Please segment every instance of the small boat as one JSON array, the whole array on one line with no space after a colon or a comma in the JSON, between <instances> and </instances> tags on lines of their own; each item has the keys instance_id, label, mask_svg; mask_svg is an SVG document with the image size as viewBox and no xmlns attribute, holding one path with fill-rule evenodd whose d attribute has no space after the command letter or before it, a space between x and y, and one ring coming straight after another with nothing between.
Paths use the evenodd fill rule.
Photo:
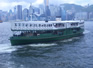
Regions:
<instances>
[{"instance_id":1,"label":"small boat","mask_svg":"<svg viewBox=\"0 0 93 68\"><path fill-rule=\"evenodd\" d=\"M13 35L14 36L10 37L10 41L12 45L22 45L36 43L43 43L52 42L60 40L67 39L72 37L79 36L82 34L83 34L84 28L84 21L25 21L21 22L13 22L12 25L11 29L13 33Z\"/></svg>"},{"instance_id":2,"label":"small boat","mask_svg":"<svg viewBox=\"0 0 93 68\"><path fill-rule=\"evenodd\" d=\"M0 23L4 22L0 20Z\"/></svg>"}]
</instances>

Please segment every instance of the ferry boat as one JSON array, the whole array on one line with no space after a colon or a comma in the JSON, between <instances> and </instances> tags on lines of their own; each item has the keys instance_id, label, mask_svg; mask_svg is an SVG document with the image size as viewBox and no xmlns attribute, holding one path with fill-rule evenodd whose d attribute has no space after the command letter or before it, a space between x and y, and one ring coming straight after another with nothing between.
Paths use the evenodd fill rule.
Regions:
<instances>
[{"instance_id":1,"label":"ferry boat","mask_svg":"<svg viewBox=\"0 0 93 68\"><path fill-rule=\"evenodd\" d=\"M84 21L25 21L21 22L13 22L11 26L11 29L13 33L13 35L14 36L10 37L10 41L12 45L22 45L36 43L43 43L52 42L60 40L67 39L73 37L78 36L82 34L83 34L84 28Z\"/></svg>"}]
</instances>

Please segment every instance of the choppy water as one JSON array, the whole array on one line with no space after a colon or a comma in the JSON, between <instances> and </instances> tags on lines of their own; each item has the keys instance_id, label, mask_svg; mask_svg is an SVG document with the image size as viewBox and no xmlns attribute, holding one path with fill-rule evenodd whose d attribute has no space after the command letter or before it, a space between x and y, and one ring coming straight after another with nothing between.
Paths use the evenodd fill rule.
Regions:
<instances>
[{"instance_id":1,"label":"choppy water","mask_svg":"<svg viewBox=\"0 0 93 68\"><path fill-rule=\"evenodd\" d=\"M83 36L77 37L76 37L69 39L57 42L48 44L32 44L21 46L11 46L9 39L8 41L9 37L13 34L12 33L10 29L10 23L4 22L5 23L0 23L0 68L93 68L93 22L91 21L87 22L85 22L85 31Z\"/></svg>"}]
</instances>

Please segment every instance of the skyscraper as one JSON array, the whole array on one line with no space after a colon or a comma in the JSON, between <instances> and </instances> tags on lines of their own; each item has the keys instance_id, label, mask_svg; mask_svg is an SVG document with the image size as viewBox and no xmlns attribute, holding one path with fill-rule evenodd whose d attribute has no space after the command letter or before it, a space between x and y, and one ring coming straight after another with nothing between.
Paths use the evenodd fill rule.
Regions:
<instances>
[{"instance_id":1,"label":"skyscraper","mask_svg":"<svg viewBox=\"0 0 93 68\"><path fill-rule=\"evenodd\" d=\"M18 20L22 20L22 5L17 5L17 18Z\"/></svg>"},{"instance_id":2,"label":"skyscraper","mask_svg":"<svg viewBox=\"0 0 93 68\"><path fill-rule=\"evenodd\" d=\"M59 7L61 8L61 20L66 20L66 9L65 11L64 6Z\"/></svg>"},{"instance_id":3,"label":"skyscraper","mask_svg":"<svg viewBox=\"0 0 93 68\"><path fill-rule=\"evenodd\" d=\"M14 14L16 14L16 5L14 8Z\"/></svg>"},{"instance_id":4,"label":"skyscraper","mask_svg":"<svg viewBox=\"0 0 93 68\"><path fill-rule=\"evenodd\" d=\"M29 15L31 15L35 12L34 11L32 4L30 4L29 11Z\"/></svg>"},{"instance_id":5,"label":"skyscraper","mask_svg":"<svg viewBox=\"0 0 93 68\"><path fill-rule=\"evenodd\" d=\"M49 6L49 0L44 0L44 2L45 6Z\"/></svg>"},{"instance_id":6,"label":"skyscraper","mask_svg":"<svg viewBox=\"0 0 93 68\"><path fill-rule=\"evenodd\" d=\"M26 8L25 8L22 13L22 19L26 21L27 19L28 21L29 12L30 11Z\"/></svg>"},{"instance_id":7,"label":"skyscraper","mask_svg":"<svg viewBox=\"0 0 93 68\"><path fill-rule=\"evenodd\" d=\"M46 20L49 19L49 18L51 15L49 7L49 0L44 0L45 8L45 12Z\"/></svg>"},{"instance_id":8,"label":"skyscraper","mask_svg":"<svg viewBox=\"0 0 93 68\"><path fill-rule=\"evenodd\" d=\"M30 4L29 11L29 20L32 20L32 16L34 12L34 10L32 4Z\"/></svg>"},{"instance_id":9,"label":"skyscraper","mask_svg":"<svg viewBox=\"0 0 93 68\"><path fill-rule=\"evenodd\" d=\"M39 5L40 13L40 14L44 14L44 6L43 5Z\"/></svg>"}]
</instances>

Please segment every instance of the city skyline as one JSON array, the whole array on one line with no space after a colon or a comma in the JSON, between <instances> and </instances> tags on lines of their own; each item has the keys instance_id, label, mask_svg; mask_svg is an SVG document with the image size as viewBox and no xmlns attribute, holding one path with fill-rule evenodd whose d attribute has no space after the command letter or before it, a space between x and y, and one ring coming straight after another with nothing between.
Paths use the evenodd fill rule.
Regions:
<instances>
[{"instance_id":1,"label":"city skyline","mask_svg":"<svg viewBox=\"0 0 93 68\"><path fill-rule=\"evenodd\" d=\"M0 10L0 20L4 21L17 20L22 20L27 21L31 20L35 21L39 20L40 21L47 20L45 21L49 20L52 21L56 20L57 16L59 19L59 16L61 20L69 20L80 19L77 17L79 17L81 13L78 12L81 12L82 9L82 15L83 13L82 18L86 20L87 19L91 19L91 21L93 17L92 14L93 16L93 11L91 7L92 6L93 6L93 5L92 5L87 4L86 8L84 7L86 6L82 6L73 4L64 4L54 5L49 2L52 0L44 0L44 1L42 0L43 4L41 4L40 4L41 2L38 2L39 0L36 1L32 3L28 4L28 7L24 7L24 6L19 4L13 7L13 9L11 9L7 12L8 11L4 11ZM36 4L37 3L41 5L39 5L39 7L34 6L33 4ZM88 12L86 9L89 9Z\"/></svg>"},{"instance_id":2,"label":"city skyline","mask_svg":"<svg viewBox=\"0 0 93 68\"><path fill-rule=\"evenodd\" d=\"M26 0L19 0L21 1L15 0L17 1L11 0L13 1L7 0L0 0L0 6L1 4L0 9L1 10L6 11L10 11L8 10L12 9L17 5L22 5L24 9L25 8L28 8L31 3L32 3L33 6L38 6L39 4L43 4L44 2L44 0L30 0L32 1L28 0L24 1ZM49 3L52 4L58 5L59 4L67 3L80 5L84 6L88 4L92 4L93 2L93 0L88 1L86 0L77 0L79 1L73 0L62 0L64 1L60 0L49 0Z\"/></svg>"}]
</instances>

